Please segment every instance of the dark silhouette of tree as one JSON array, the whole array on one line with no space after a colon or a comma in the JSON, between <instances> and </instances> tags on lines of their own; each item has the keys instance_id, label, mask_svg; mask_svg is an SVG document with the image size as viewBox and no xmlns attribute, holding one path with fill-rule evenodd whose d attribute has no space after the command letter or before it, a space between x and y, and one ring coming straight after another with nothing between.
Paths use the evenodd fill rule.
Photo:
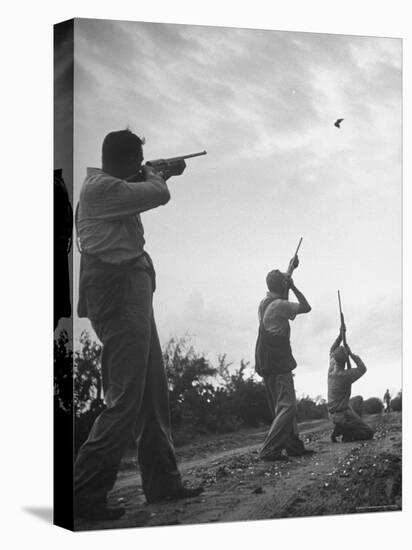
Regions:
<instances>
[{"instance_id":1,"label":"dark silhouette of tree","mask_svg":"<svg viewBox=\"0 0 412 550\"><path fill-rule=\"evenodd\" d=\"M169 388L169 399L174 439L177 444L187 442L200 433L233 431L243 427L256 427L262 424L269 424L272 420L267 401L265 386L261 380L256 380L254 372L250 372L248 363L242 360L238 368L234 368L224 354L219 356L217 367L213 366L205 354L196 352L188 335L182 338L172 338L165 347L163 353ZM88 332L83 332L80 338L80 348L74 355L73 380L70 380L71 391L74 386L75 418L75 445L76 451L87 437L95 419L104 408L100 360L103 346L91 340ZM299 420L327 418L327 402L319 396L314 400L305 395L297 402ZM62 340L59 344L64 357L67 342ZM70 403L71 397L70 391L66 396L62 397L63 401ZM64 360L73 361L73 353L70 358ZM67 368L66 372L71 374L71 369Z\"/></svg>"},{"instance_id":2,"label":"dark silhouette of tree","mask_svg":"<svg viewBox=\"0 0 412 550\"><path fill-rule=\"evenodd\" d=\"M73 401L73 357L72 344L66 330L62 330L54 341L54 396L55 406L71 416L73 409L72 405Z\"/></svg>"},{"instance_id":3,"label":"dark silhouette of tree","mask_svg":"<svg viewBox=\"0 0 412 550\"><path fill-rule=\"evenodd\" d=\"M327 404L325 400L319 396L314 400L307 395L303 396L297 400L297 421L312 420L319 419L328 417Z\"/></svg>"},{"instance_id":4,"label":"dark silhouette of tree","mask_svg":"<svg viewBox=\"0 0 412 550\"><path fill-rule=\"evenodd\" d=\"M392 399L390 403L391 410L394 411L398 412L402 411L402 391L400 391L395 398Z\"/></svg>"},{"instance_id":5,"label":"dark silhouette of tree","mask_svg":"<svg viewBox=\"0 0 412 550\"><path fill-rule=\"evenodd\" d=\"M197 426L206 424L206 420L213 406L215 388L211 382L216 375L217 369L213 367L205 356L196 352L190 342L190 338L186 336L181 338L172 338L165 347L163 354L169 387L169 395L172 423L173 427L179 429L185 424L189 428L193 429Z\"/></svg>"},{"instance_id":6,"label":"dark silhouette of tree","mask_svg":"<svg viewBox=\"0 0 412 550\"><path fill-rule=\"evenodd\" d=\"M84 330L80 337L80 350L75 352L74 363L74 398L76 410L76 416L79 416L89 410L100 406L103 402L101 367L100 363L101 357L102 346L96 342L92 341L88 333Z\"/></svg>"},{"instance_id":7,"label":"dark silhouette of tree","mask_svg":"<svg viewBox=\"0 0 412 550\"><path fill-rule=\"evenodd\" d=\"M218 360L219 364L218 369L219 376L223 381L223 394L219 397L226 400L222 407L221 417L229 416L234 428L239 427L235 424L256 427L263 423L269 423L271 420L271 415L267 400L265 387L261 381L256 381L254 373L250 374L246 376L249 363L241 360L240 367L233 372L230 372L229 368L232 364L227 362L226 355L221 355ZM223 411L226 407L226 413Z\"/></svg>"},{"instance_id":8,"label":"dark silhouette of tree","mask_svg":"<svg viewBox=\"0 0 412 550\"><path fill-rule=\"evenodd\" d=\"M367 414L377 414L382 412L384 407L383 403L381 399L376 397L370 397L372 398L366 399L363 403L363 411Z\"/></svg>"}]
</instances>

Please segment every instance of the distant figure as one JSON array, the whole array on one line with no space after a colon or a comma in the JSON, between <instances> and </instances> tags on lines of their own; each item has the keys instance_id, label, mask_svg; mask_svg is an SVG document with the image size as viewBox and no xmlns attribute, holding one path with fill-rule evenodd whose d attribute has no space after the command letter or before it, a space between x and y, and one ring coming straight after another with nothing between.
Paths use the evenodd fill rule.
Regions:
<instances>
[{"instance_id":1,"label":"distant figure","mask_svg":"<svg viewBox=\"0 0 412 550\"><path fill-rule=\"evenodd\" d=\"M349 403L351 392L351 387L354 382L364 375L367 369L360 357L352 353L348 345L344 347L340 345L344 337L346 330L346 326L342 323L340 333L330 350L330 364L328 372L328 411L331 419L335 425L331 438L333 442L337 442L337 437L342 435L342 442L347 442L371 439L374 434L374 430L368 426L352 408ZM355 362L356 366L345 370L345 367L348 356Z\"/></svg>"},{"instance_id":2,"label":"distant figure","mask_svg":"<svg viewBox=\"0 0 412 550\"><path fill-rule=\"evenodd\" d=\"M70 285L68 255L70 251L72 243L73 213L67 189L62 174L62 169L54 170L54 190L53 194L54 202L54 330L56 329L60 319L63 317L71 317L71 312Z\"/></svg>"},{"instance_id":3,"label":"distant figure","mask_svg":"<svg viewBox=\"0 0 412 550\"><path fill-rule=\"evenodd\" d=\"M391 396L389 392L389 389L387 389L384 395L383 402L384 400L385 406L385 412L387 413L391 411L391 405L390 407L391 400Z\"/></svg>"},{"instance_id":4,"label":"distant figure","mask_svg":"<svg viewBox=\"0 0 412 550\"><path fill-rule=\"evenodd\" d=\"M282 449L286 450L289 456L301 456L311 454L315 451L305 449L303 442L299 439L296 416L296 398L292 370L296 368L297 364L292 354L290 343L290 329L289 320L294 320L296 315L311 312L311 307L304 296L296 287L291 277L277 270L273 270L266 277L267 286L269 291L259 306L259 332L256 347L256 372L263 377L273 421L260 452L260 458L267 461L288 459L282 455ZM289 301L287 297L289 288L295 295L299 303ZM297 257L290 261L295 261L295 268L298 262Z\"/></svg>"},{"instance_id":5,"label":"distant figure","mask_svg":"<svg viewBox=\"0 0 412 550\"><path fill-rule=\"evenodd\" d=\"M340 125L343 120L345 119L342 118L340 118L336 120L334 124L335 127L340 128Z\"/></svg>"}]
</instances>

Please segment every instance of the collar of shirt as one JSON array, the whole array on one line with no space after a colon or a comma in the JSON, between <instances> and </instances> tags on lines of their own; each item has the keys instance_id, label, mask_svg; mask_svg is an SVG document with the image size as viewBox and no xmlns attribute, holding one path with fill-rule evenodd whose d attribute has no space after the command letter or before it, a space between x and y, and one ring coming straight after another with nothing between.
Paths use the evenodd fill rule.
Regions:
<instances>
[{"instance_id":1,"label":"collar of shirt","mask_svg":"<svg viewBox=\"0 0 412 550\"><path fill-rule=\"evenodd\" d=\"M102 169L94 167L87 167L86 171L88 176L100 173L105 173Z\"/></svg>"}]
</instances>

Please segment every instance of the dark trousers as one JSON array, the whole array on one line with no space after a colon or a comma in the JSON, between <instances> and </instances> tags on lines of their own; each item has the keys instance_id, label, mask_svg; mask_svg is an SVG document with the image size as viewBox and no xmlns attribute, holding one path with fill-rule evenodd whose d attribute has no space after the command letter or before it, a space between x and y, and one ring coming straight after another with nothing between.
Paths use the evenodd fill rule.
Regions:
<instances>
[{"instance_id":1,"label":"dark trousers","mask_svg":"<svg viewBox=\"0 0 412 550\"><path fill-rule=\"evenodd\" d=\"M102 372L104 395L107 407L97 418L86 441L81 448L75 463L75 502L92 502L106 499L107 493L113 488L120 462L127 445L134 436L138 441L138 456L143 486L146 497L154 497L182 485L171 436L168 387L161 349L152 310L152 284L150 276L144 271L134 271L124 277L123 307L118 315L111 319L92 321L93 327L103 345L102 362Z\"/></svg>"},{"instance_id":2,"label":"dark trousers","mask_svg":"<svg viewBox=\"0 0 412 550\"><path fill-rule=\"evenodd\" d=\"M269 405L273 417L273 421L260 451L260 457L263 458L274 454L278 454L284 449L291 453L301 453L304 447L303 442L299 439L296 416L296 397L292 372L284 374L273 374L264 377L264 381Z\"/></svg>"},{"instance_id":3,"label":"dark trousers","mask_svg":"<svg viewBox=\"0 0 412 550\"><path fill-rule=\"evenodd\" d=\"M363 421L359 415L357 415L350 407L344 411L331 414L331 418L335 425L333 433L335 437L342 435L342 441L344 442L359 441L372 439L375 431Z\"/></svg>"}]
</instances>

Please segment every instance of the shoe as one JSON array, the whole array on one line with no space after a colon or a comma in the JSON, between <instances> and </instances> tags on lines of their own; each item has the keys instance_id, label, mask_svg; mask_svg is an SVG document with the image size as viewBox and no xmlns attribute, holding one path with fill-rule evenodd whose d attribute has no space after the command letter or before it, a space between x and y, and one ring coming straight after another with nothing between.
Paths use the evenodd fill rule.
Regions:
<instances>
[{"instance_id":1,"label":"shoe","mask_svg":"<svg viewBox=\"0 0 412 550\"><path fill-rule=\"evenodd\" d=\"M113 521L118 519L125 514L125 509L122 507L109 507L106 503L96 502L98 503L79 504L75 506L75 517L79 519L83 519L91 521Z\"/></svg>"},{"instance_id":2,"label":"shoe","mask_svg":"<svg viewBox=\"0 0 412 550\"><path fill-rule=\"evenodd\" d=\"M315 454L316 452L316 451L308 449L303 449L302 451L294 452L289 452L288 450L288 456L297 457L305 456L309 456Z\"/></svg>"},{"instance_id":3,"label":"shoe","mask_svg":"<svg viewBox=\"0 0 412 550\"><path fill-rule=\"evenodd\" d=\"M274 454L266 455L262 457L261 456L261 460L266 461L282 461L286 462L288 461L288 457L285 455L280 454L282 453L276 453Z\"/></svg>"},{"instance_id":4,"label":"shoe","mask_svg":"<svg viewBox=\"0 0 412 550\"><path fill-rule=\"evenodd\" d=\"M188 498L193 498L198 496L205 491L204 490L203 486L200 486L192 488L181 486L176 489L170 490L165 493L155 494L157 495L146 496L146 500L148 504L161 501L168 500L176 500Z\"/></svg>"}]
</instances>

